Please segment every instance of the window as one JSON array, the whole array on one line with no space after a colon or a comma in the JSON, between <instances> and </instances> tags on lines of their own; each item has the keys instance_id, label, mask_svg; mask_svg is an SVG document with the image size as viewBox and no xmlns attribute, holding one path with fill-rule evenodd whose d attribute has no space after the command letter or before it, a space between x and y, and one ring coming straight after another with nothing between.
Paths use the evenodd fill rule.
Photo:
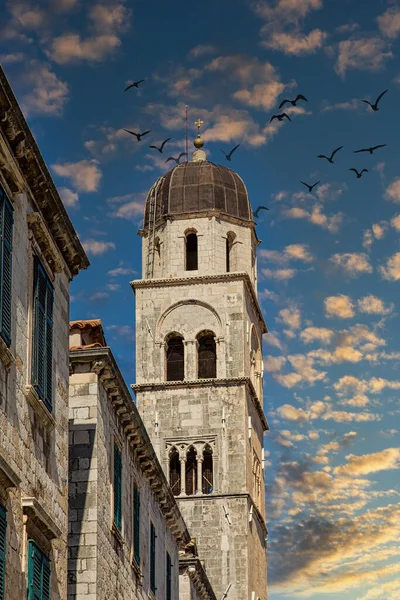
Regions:
<instances>
[{"instance_id":1,"label":"window","mask_svg":"<svg viewBox=\"0 0 400 600\"><path fill-rule=\"evenodd\" d=\"M210 331L204 331L199 334L197 338L198 342L198 378L201 379L216 378L216 346L214 333Z\"/></svg>"},{"instance_id":2,"label":"window","mask_svg":"<svg viewBox=\"0 0 400 600\"><path fill-rule=\"evenodd\" d=\"M156 563L156 538L155 527L151 521L150 530L150 588L154 595L156 591L156 581L155 577Z\"/></svg>"},{"instance_id":3,"label":"window","mask_svg":"<svg viewBox=\"0 0 400 600\"><path fill-rule=\"evenodd\" d=\"M230 272L231 271L233 266L232 255L232 249L235 237L236 237L234 233L230 231L227 235L226 242L226 272Z\"/></svg>"},{"instance_id":4,"label":"window","mask_svg":"<svg viewBox=\"0 0 400 600\"><path fill-rule=\"evenodd\" d=\"M121 453L117 445L114 441L114 483L113 487L114 511L114 519L113 521L116 528L121 532L122 522L122 460Z\"/></svg>"},{"instance_id":5,"label":"window","mask_svg":"<svg viewBox=\"0 0 400 600\"><path fill-rule=\"evenodd\" d=\"M212 493L213 489L213 465L212 452L211 448L207 445L204 449L203 453L202 474L202 490L203 494L208 494Z\"/></svg>"},{"instance_id":6,"label":"window","mask_svg":"<svg viewBox=\"0 0 400 600\"><path fill-rule=\"evenodd\" d=\"M180 461L179 454L176 448L173 448L170 453L169 466L169 474L170 486L174 496L180 495L181 491L181 465Z\"/></svg>"},{"instance_id":7,"label":"window","mask_svg":"<svg viewBox=\"0 0 400 600\"><path fill-rule=\"evenodd\" d=\"M136 484L134 484L133 497L133 553L135 562L139 565L140 563L140 493Z\"/></svg>"},{"instance_id":8,"label":"window","mask_svg":"<svg viewBox=\"0 0 400 600\"><path fill-rule=\"evenodd\" d=\"M5 587L6 553L6 528L7 524L6 517L6 510L4 506L0 505L0 600L5 600Z\"/></svg>"},{"instance_id":9,"label":"window","mask_svg":"<svg viewBox=\"0 0 400 600\"><path fill-rule=\"evenodd\" d=\"M193 446L188 449L186 457L186 495L194 495L197 490L197 456L195 448Z\"/></svg>"},{"instance_id":10,"label":"window","mask_svg":"<svg viewBox=\"0 0 400 600\"><path fill-rule=\"evenodd\" d=\"M170 554L166 551L166 600L172 600L172 563Z\"/></svg>"},{"instance_id":11,"label":"window","mask_svg":"<svg viewBox=\"0 0 400 600\"><path fill-rule=\"evenodd\" d=\"M167 366L167 381L179 381L184 380L184 349L183 338L177 334L169 338L167 342L166 358Z\"/></svg>"},{"instance_id":12,"label":"window","mask_svg":"<svg viewBox=\"0 0 400 600\"><path fill-rule=\"evenodd\" d=\"M53 335L53 309L54 295L52 285L38 258L35 256L34 289L34 312L33 335L33 365L32 382L37 393L48 409L52 412L52 382L53 372L52 357Z\"/></svg>"},{"instance_id":13,"label":"window","mask_svg":"<svg viewBox=\"0 0 400 600\"><path fill-rule=\"evenodd\" d=\"M28 600L50 600L50 564L48 559L38 547L31 539L29 542L28 559L28 592L27 596Z\"/></svg>"},{"instance_id":14,"label":"window","mask_svg":"<svg viewBox=\"0 0 400 600\"><path fill-rule=\"evenodd\" d=\"M8 346L10 346L11 340L11 295L12 291L11 287L12 279L12 245L13 223L13 209L5 194L4 190L0 184L0 268L1 272L0 277L0 335Z\"/></svg>"},{"instance_id":15,"label":"window","mask_svg":"<svg viewBox=\"0 0 400 600\"><path fill-rule=\"evenodd\" d=\"M186 235L186 271L193 270L198 270L198 241L196 233L190 233Z\"/></svg>"}]
</instances>

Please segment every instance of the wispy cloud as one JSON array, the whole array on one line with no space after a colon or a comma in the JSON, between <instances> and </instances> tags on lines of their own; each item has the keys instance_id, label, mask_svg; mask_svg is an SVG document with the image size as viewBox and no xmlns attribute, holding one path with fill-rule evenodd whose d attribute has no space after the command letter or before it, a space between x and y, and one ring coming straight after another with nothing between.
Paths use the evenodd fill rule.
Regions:
<instances>
[{"instance_id":1,"label":"wispy cloud","mask_svg":"<svg viewBox=\"0 0 400 600\"><path fill-rule=\"evenodd\" d=\"M369 262L368 256L364 253L337 253L332 256L329 260L336 266L342 269L345 273L351 277L355 277L362 274L366 273L368 274L372 273L373 269L372 265Z\"/></svg>"},{"instance_id":2,"label":"wispy cloud","mask_svg":"<svg viewBox=\"0 0 400 600\"><path fill-rule=\"evenodd\" d=\"M392 181L387 188L385 192L385 199L386 199L395 203L400 203L400 177L393 179Z\"/></svg>"},{"instance_id":3,"label":"wispy cloud","mask_svg":"<svg viewBox=\"0 0 400 600\"><path fill-rule=\"evenodd\" d=\"M400 281L400 252L397 252L387 259L386 264L379 267L379 270L381 274L382 278L391 281Z\"/></svg>"},{"instance_id":4,"label":"wispy cloud","mask_svg":"<svg viewBox=\"0 0 400 600\"><path fill-rule=\"evenodd\" d=\"M68 188L62 187L58 189L62 200L65 206L72 207L76 206L78 203L79 198L78 194L70 189Z\"/></svg>"},{"instance_id":5,"label":"wispy cloud","mask_svg":"<svg viewBox=\"0 0 400 600\"><path fill-rule=\"evenodd\" d=\"M112 242L106 242L92 239L88 239L82 242L83 246L88 254L91 254L96 256L101 255L107 252L112 249L115 249L115 244Z\"/></svg>"},{"instance_id":6,"label":"wispy cloud","mask_svg":"<svg viewBox=\"0 0 400 600\"><path fill-rule=\"evenodd\" d=\"M335 68L336 73L343 77L349 69L354 69L372 71L377 71L384 67L386 60L393 58L393 54L388 48L387 44L382 38L376 37L365 37L361 38L351 39L339 42L338 49L338 56Z\"/></svg>"},{"instance_id":7,"label":"wispy cloud","mask_svg":"<svg viewBox=\"0 0 400 600\"><path fill-rule=\"evenodd\" d=\"M30 86L30 91L22 96L21 104L25 114L30 115L58 116L62 115L64 107L68 100L69 94L69 85L57 77L48 65L32 59L23 75L25 85Z\"/></svg>"},{"instance_id":8,"label":"wispy cloud","mask_svg":"<svg viewBox=\"0 0 400 600\"><path fill-rule=\"evenodd\" d=\"M354 304L350 297L343 294L338 294L340 295L326 297L324 302L325 306L325 313L327 317L350 318L354 317L355 314L354 309Z\"/></svg>"},{"instance_id":9,"label":"wispy cloud","mask_svg":"<svg viewBox=\"0 0 400 600\"><path fill-rule=\"evenodd\" d=\"M109 198L107 201L110 205L114 207L111 213L111 217L121 218L135 221L143 217L144 206L144 202L146 194L145 192L140 192L138 193L133 193Z\"/></svg>"},{"instance_id":10,"label":"wispy cloud","mask_svg":"<svg viewBox=\"0 0 400 600\"><path fill-rule=\"evenodd\" d=\"M275 31L265 40L261 43L264 47L282 52L288 55L302 56L308 54L313 54L322 47L327 37L327 33L319 29L314 29L307 34L295 32L291 33Z\"/></svg>"},{"instance_id":11,"label":"wispy cloud","mask_svg":"<svg viewBox=\"0 0 400 600\"><path fill-rule=\"evenodd\" d=\"M71 182L78 191L87 192L94 192L99 189L102 173L96 160L83 160L74 163L70 162L59 164L55 164L51 165L53 171L59 176L70 180Z\"/></svg>"},{"instance_id":12,"label":"wispy cloud","mask_svg":"<svg viewBox=\"0 0 400 600\"><path fill-rule=\"evenodd\" d=\"M398 6L394 6L388 8L383 14L377 17L378 26L382 34L386 37L390 39L395 39L399 36L400 32L400 9Z\"/></svg>"},{"instance_id":13,"label":"wispy cloud","mask_svg":"<svg viewBox=\"0 0 400 600\"><path fill-rule=\"evenodd\" d=\"M343 213L340 212L329 216L325 215L321 204L315 204L311 211L300 207L284 208L281 213L283 217L294 219L304 219L309 222L328 230L332 233L337 233L343 220Z\"/></svg>"}]
</instances>

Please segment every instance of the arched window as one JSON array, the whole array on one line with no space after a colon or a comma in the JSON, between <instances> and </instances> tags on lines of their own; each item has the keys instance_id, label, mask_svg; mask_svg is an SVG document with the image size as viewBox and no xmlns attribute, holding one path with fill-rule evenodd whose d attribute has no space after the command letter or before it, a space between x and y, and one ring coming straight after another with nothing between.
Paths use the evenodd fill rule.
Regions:
<instances>
[{"instance_id":1,"label":"arched window","mask_svg":"<svg viewBox=\"0 0 400 600\"><path fill-rule=\"evenodd\" d=\"M154 243L154 249L155 253L154 260L154 265L156 272L160 272L161 262L161 245L159 237L156 237Z\"/></svg>"},{"instance_id":2,"label":"arched window","mask_svg":"<svg viewBox=\"0 0 400 600\"><path fill-rule=\"evenodd\" d=\"M196 233L192 232L186 235L186 271L194 270L198 270L198 241Z\"/></svg>"},{"instance_id":3,"label":"arched window","mask_svg":"<svg viewBox=\"0 0 400 600\"><path fill-rule=\"evenodd\" d=\"M215 378L217 376L216 369L216 346L214 333L210 331L203 331L197 336L198 346L198 378L201 379Z\"/></svg>"},{"instance_id":4,"label":"arched window","mask_svg":"<svg viewBox=\"0 0 400 600\"><path fill-rule=\"evenodd\" d=\"M197 456L196 451L192 446L187 450L186 461L186 495L194 495L197 490Z\"/></svg>"},{"instance_id":5,"label":"arched window","mask_svg":"<svg viewBox=\"0 0 400 600\"><path fill-rule=\"evenodd\" d=\"M204 449L203 453L202 476L202 494L208 494L212 493L213 489L213 470L212 449L207 445Z\"/></svg>"},{"instance_id":6,"label":"arched window","mask_svg":"<svg viewBox=\"0 0 400 600\"><path fill-rule=\"evenodd\" d=\"M184 380L184 350L183 337L176 334L174 334L167 340L166 361L166 371L167 381L177 381Z\"/></svg>"},{"instance_id":7,"label":"arched window","mask_svg":"<svg viewBox=\"0 0 400 600\"><path fill-rule=\"evenodd\" d=\"M169 476L170 486L174 496L180 495L181 491L181 465L178 452L175 447L170 451L169 462Z\"/></svg>"},{"instance_id":8,"label":"arched window","mask_svg":"<svg viewBox=\"0 0 400 600\"><path fill-rule=\"evenodd\" d=\"M233 246L234 240L236 236L233 232L229 232L227 235L226 242L226 272L228 272L232 271L235 267L233 263Z\"/></svg>"}]
</instances>

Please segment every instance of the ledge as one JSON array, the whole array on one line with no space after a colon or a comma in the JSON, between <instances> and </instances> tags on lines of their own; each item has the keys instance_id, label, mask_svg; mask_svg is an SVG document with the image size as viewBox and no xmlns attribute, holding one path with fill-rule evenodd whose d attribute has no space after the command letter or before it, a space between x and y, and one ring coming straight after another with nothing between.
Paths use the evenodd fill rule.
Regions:
<instances>
[{"instance_id":1,"label":"ledge","mask_svg":"<svg viewBox=\"0 0 400 600\"><path fill-rule=\"evenodd\" d=\"M111 530L112 535L114 536L121 547L125 544L124 538L122 536L121 532L113 522L111 529Z\"/></svg>"},{"instance_id":2,"label":"ledge","mask_svg":"<svg viewBox=\"0 0 400 600\"><path fill-rule=\"evenodd\" d=\"M50 430L54 428L56 422L53 416L47 408L44 403L39 397L33 385L26 385L25 390L25 395L27 400L34 410L37 416L41 421L46 428Z\"/></svg>"},{"instance_id":3,"label":"ledge","mask_svg":"<svg viewBox=\"0 0 400 600\"><path fill-rule=\"evenodd\" d=\"M11 366L11 365L15 363L15 358L14 356L9 349L2 337L0 335L0 360L3 364L7 370L9 370Z\"/></svg>"},{"instance_id":4,"label":"ledge","mask_svg":"<svg viewBox=\"0 0 400 600\"><path fill-rule=\"evenodd\" d=\"M142 581L141 580L143 576L140 566L133 557L131 560L131 567L135 573L135 574L140 581Z\"/></svg>"},{"instance_id":5,"label":"ledge","mask_svg":"<svg viewBox=\"0 0 400 600\"><path fill-rule=\"evenodd\" d=\"M60 258L60 253L48 230L47 226L43 218L39 212L27 213L27 220L28 226L32 233L53 273L59 273L63 271L63 264Z\"/></svg>"},{"instance_id":6,"label":"ledge","mask_svg":"<svg viewBox=\"0 0 400 600\"><path fill-rule=\"evenodd\" d=\"M6 490L9 488L18 488L21 482L21 480L12 468L6 461L4 457L0 453L0 489Z\"/></svg>"},{"instance_id":7,"label":"ledge","mask_svg":"<svg viewBox=\"0 0 400 600\"><path fill-rule=\"evenodd\" d=\"M62 532L61 531L40 504L35 497L26 497L21 500L24 515L25 514L32 520L41 532L49 541L60 537Z\"/></svg>"}]
</instances>

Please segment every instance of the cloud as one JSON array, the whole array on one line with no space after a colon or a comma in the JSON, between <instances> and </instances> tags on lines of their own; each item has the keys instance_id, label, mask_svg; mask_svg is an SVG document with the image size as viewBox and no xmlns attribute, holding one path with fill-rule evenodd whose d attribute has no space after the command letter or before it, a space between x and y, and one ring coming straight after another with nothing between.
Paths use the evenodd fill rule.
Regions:
<instances>
[{"instance_id":1,"label":"cloud","mask_svg":"<svg viewBox=\"0 0 400 600\"><path fill-rule=\"evenodd\" d=\"M68 99L69 91L68 85L57 77L50 67L32 59L29 64L28 68L24 74L24 79L25 83L31 86L30 92L22 96L21 104L25 114L30 115L60 116Z\"/></svg>"},{"instance_id":2,"label":"cloud","mask_svg":"<svg viewBox=\"0 0 400 600\"><path fill-rule=\"evenodd\" d=\"M106 327L107 330L114 331L118 336L130 338L133 340L134 336L134 329L132 326L128 325L110 325Z\"/></svg>"},{"instance_id":3,"label":"cloud","mask_svg":"<svg viewBox=\"0 0 400 600\"><path fill-rule=\"evenodd\" d=\"M278 269L274 270L268 269L260 269L263 275L268 278L275 279L279 281L287 281L295 276L297 272L295 269L287 268L285 269Z\"/></svg>"},{"instance_id":4,"label":"cloud","mask_svg":"<svg viewBox=\"0 0 400 600\"><path fill-rule=\"evenodd\" d=\"M69 189L69 188L62 187L58 189L58 190L62 200L65 206L72 207L76 206L78 202L79 198L78 194Z\"/></svg>"},{"instance_id":5,"label":"cloud","mask_svg":"<svg viewBox=\"0 0 400 600\"><path fill-rule=\"evenodd\" d=\"M307 244L292 244L285 247L281 252L273 250L260 250L260 258L266 258L270 262L281 265L286 265L292 260L299 260L308 263L312 262L314 258L309 249Z\"/></svg>"},{"instance_id":6,"label":"cloud","mask_svg":"<svg viewBox=\"0 0 400 600\"><path fill-rule=\"evenodd\" d=\"M217 50L216 49L213 45L209 44L200 44L191 49L189 53L189 56L196 58L200 56L204 56L204 55L213 53Z\"/></svg>"},{"instance_id":7,"label":"cloud","mask_svg":"<svg viewBox=\"0 0 400 600\"><path fill-rule=\"evenodd\" d=\"M282 386L290 389L295 386L306 383L313 386L316 381L324 380L326 376L326 371L319 371L313 367L314 361L312 357L304 354L296 354L294 355L289 355L288 360L294 371L286 374L273 374L274 379Z\"/></svg>"},{"instance_id":8,"label":"cloud","mask_svg":"<svg viewBox=\"0 0 400 600\"><path fill-rule=\"evenodd\" d=\"M353 98L351 100L330 105L326 105L322 110L324 112L338 110L352 111L359 110L360 108L360 99Z\"/></svg>"},{"instance_id":9,"label":"cloud","mask_svg":"<svg viewBox=\"0 0 400 600\"><path fill-rule=\"evenodd\" d=\"M300 423L302 423L308 420L308 416L305 411L301 408L295 408L293 405L286 404L278 407L277 412L282 418Z\"/></svg>"},{"instance_id":10,"label":"cloud","mask_svg":"<svg viewBox=\"0 0 400 600\"><path fill-rule=\"evenodd\" d=\"M271 332L267 332L269 333L264 337L264 339L268 344L281 350L283 350L283 346L277 334Z\"/></svg>"},{"instance_id":11,"label":"cloud","mask_svg":"<svg viewBox=\"0 0 400 600\"><path fill-rule=\"evenodd\" d=\"M336 468L335 472L343 475L354 476L364 475L377 472L379 471L400 468L400 448L388 448L382 451L358 456L352 454L346 455L347 464Z\"/></svg>"},{"instance_id":12,"label":"cloud","mask_svg":"<svg viewBox=\"0 0 400 600\"><path fill-rule=\"evenodd\" d=\"M364 273L371 273L373 270L373 268L369 262L368 256L364 253L337 253L332 256L329 260L335 265L343 269L349 276L354 277Z\"/></svg>"},{"instance_id":13,"label":"cloud","mask_svg":"<svg viewBox=\"0 0 400 600\"><path fill-rule=\"evenodd\" d=\"M0 54L0 64L5 64L3 65L10 64L14 64L20 62L24 60L24 54L21 52L17 52L19 53Z\"/></svg>"},{"instance_id":14,"label":"cloud","mask_svg":"<svg viewBox=\"0 0 400 600\"><path fill-rule=\"evenodd\" d=\"M331 330L326 328L316 327L308 327L301 331L300 336L303 342L307 344L312 343L316 341L326 344L331 343L335 335L335 332Z\"/></svg>"},{"instance_id":15,"label":"cloud","mask_svg":"<svg viewBox=\"0 0 400 600\"><path fill-rule=\"evenodd\" d=\"M392 312L394 305L385 306L384 302L379 298L373 295L368 295L358 300L358 307L361 312L369 314L379 314L383 315Z\"/></svg>"},{"instance_id":16,"label":"cloud","mask_svg":"<svg viewBox=\"0 0 400 600\"><path fill-rule=\"evenodd\" d=\"M299 309L295 307L283 309L279 310L279 316L276 320L280 322L292 329L299 329L301 326L301 314Z\"/></svg>"},{"instance_id":17,"label":"cloud","mask_svg":"<svg viewBox=\"0 0 400 600\"><path fill-rule=\"evenodd\" d=\"M283 367L286 362L286 358L283 356L274 357L276 356L266 356L264 360L264 368L266 371L271 373L280 371Z\"/></svg>"},{"instance_id":18,"label":"cloud","mask_svg":"<svg viewBox=\"0 0 400 600\"><path fill-rule=\"evenodd\" d=\"M101 291L96 291L90 296L89 300L92 302L101 302L109 298L109 294L107 292Z\"/></svg>"},{"instance_id":19,"label":"cloud","mask_svg":"<svg viewBox=\"0 0 400 600\"><path fill-rule=\"evenodd\" d=\"M139 217L143 219L144 209L144 204L145 192L139 192L120 196L112 197L106 201L117 208L111 213L112 217L128 219L136 221Z\"/></svg>"},{"instance_id":20,"label":"cloud","mask_svg":"<svg viewBox=\"0 0 400 600\"><path fill-rule=\"evenodd\" d=\"M354 308L354 304L352 300L347 296L343 294L338 294L340 295L327 297L324 302L325 306L325 313L328 318L332 317L345 318L351 318L355 316Z\"/></svg>"},{"instance_id":21,"label":"cloud","mask_svg":"<svg viewBox=\"0 0 400 600\"><path fill-rule=\"evenodd\" d=\"M52 167L53 171L59 176L69 179L78 191L87 192L94 192L98 190L102 176L102 173L96 160L83 160L74 163L70 162L62 164L53 164Z\"/></svg>"},{"instance_id":22,"label":"cloud","mask_svg":"<svg viewBox=\"0 0 400 600\"><path fill-rule=\"evenodd\" d=\"M385 41L378 37L363 37L365 38L352 39L341 41L338 46L338 56L335 68L336 73L343 77L349 69L355 69L373 71L378 71L383 67L386 60L393 57L393 53L388 49Z\"/></svg>"},{"instance_id":23,"label":"cloud","mask_svg":"<svg viewBox=\"0 0 400 600\"><path fill-rule=\"evenodd\" d=\"M282 216L287 218L296 219L304 219L329 231L332 233L338 232L343 219L343 214L340 212L330 216L326 216L322 211L322 205L317 204L312 208L311 212L306 210L306 209L295 207L287 209L287 208L282 211Z\"/></svg>"},{"instance_id":24,"label":"cloud","mask_svg":"<svg viewBox=\"0 0 400 600\"><path fill-rule=\"evenodd\" d=\"M321 202L335 200L340 197L343 193L346 187L342 184L340 185L336 183L325 183L319 185L316 189L316 194L318 198Z\"/></svg>"},{"instance_id":25,"label":"cloud","mask_svg":"<svg viewBox=\"0 0 400 600\"><path fill-rule=\"evenodd\" d=\"M390 39L396 39L400 33L400 12L399 8L395 7L391 7L386 10L383 14L377 17L378 26L382 34L386 37Z\"/></svg>"},{"instance_id":26,"label":"cloud","mask_svg":"<svg viewBox=\"0 0 400 600\"><path fill-rule=\"evenodd\" d=\"M89 18L92 22L95 30L101 33L119 32L123 32L128 30L130 26L131 11L125 7L122 3L116 3L114 2L109 4L94 4L89 11Z\"/></svg>"},{"instance_id":27,"label":"cloud","mask_svg":"<svg viewBox=\"0 0 400 600\"><path fill-rule=\"evenodd\" d=\"M398 177L393 180L390 184L386 190L385 195L385 199L386 199L395 203L400 203L400 177Z\"/></svg>"},{"instance_id":28,"label":"cloud","mask_svg":"<svg viewBox=\"0 0 400 600\"><path fill-rule=\"evenodd\" d=\"M30 30L36 30L41 27L46 21L46 12L38 7L35 7L26 2L18 0L14 0L8 3L8 7L13 17L15 24L20 28Z\"/></svg>"},{"instance_id":29,"label":"cloud","mask_svg":"<svg viewBox=\"0 0 400 600\"><path fill-rule=\"evenodd\" d=\"M382 278L391 281L400 281L400 252L397 252L387 259L386 265L378 267L381 274Z\"/></svg>"},{"instance_id":30,"label":"cloud","mask_svg":"<svg viewBox=\"0 0 400 600\"><path fill-rule=\"evenodd\" d=\"M390 224L396 231L400 231L400 214L399 214L397 215L396 215L391 219Z\"/></svg>"},{"instance_id":31,"label":"cloud","mask_svg":"<svg viewBox=\"0 0 400 600\"><path fill-rule=\"evenodd\" d=\"M130 268L122 266L123 265L122 261L119 266L115 268L108 271L108 275L112 277L115 277L125 275L135 274L137 272L136 271Z\"/></svg>"},{"instance_id":32,"label":"cloud","mask_svg":"<svg viewBox=\"0 0 400 600\"><path fill-rule=\"evenodd\" d=\"M322 47L327 37L327 33L319 29L314 29L307 35L295 32L289 33L276 31L272 33L268 39L262 42L262 46L271 49L283 52L284 54L291 55L300 56L314 53Z\"/></svg>"},{"instance_id":33,"label":"cloud","mask_svg":"<svg viewBox=\"0 0 400 600\"><path fill-rule=\"evenodd\" d=\"M86 252L95 256L104 254L111 249L115 249L115 244L112 242L106 242L92 239L88 239L88 240L81 242Z\"/></svg>"}]
</instances>

